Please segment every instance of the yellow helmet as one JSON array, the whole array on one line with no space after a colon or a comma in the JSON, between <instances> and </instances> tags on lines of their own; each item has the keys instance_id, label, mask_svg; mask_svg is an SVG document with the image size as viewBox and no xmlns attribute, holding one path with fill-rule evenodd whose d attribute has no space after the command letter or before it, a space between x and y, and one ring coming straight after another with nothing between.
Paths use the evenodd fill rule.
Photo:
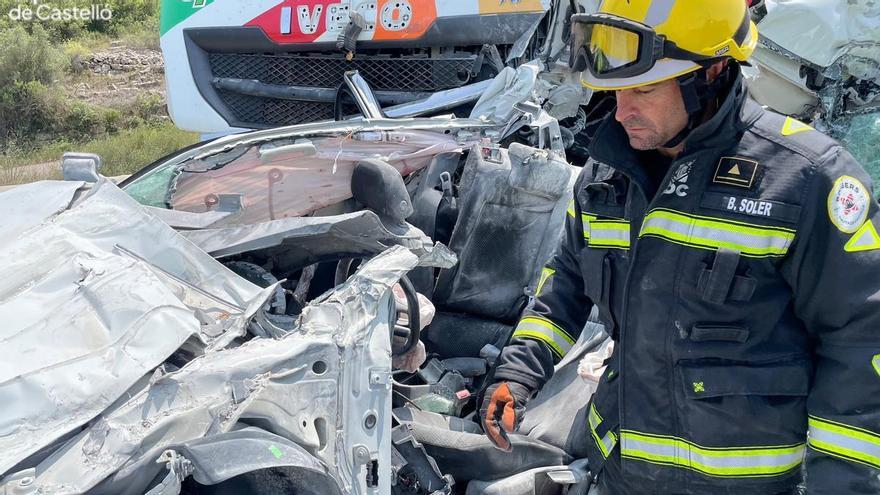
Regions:
<instances>
[{"instance_id":1,"label":"yellow helmet","mask_svg":"<svg viewBox=\"0 0 880 495\"><path fill-rule=\"evenodd\" d=\"M753 52L758 40L757 26L751 21L745 0L603 0L597 13L572 15L573 44L572 49L572 67L582 72L581 80L583 85L594 90L620 90L652 84L671 79L699 70L703 63L727 57L744 62Z\"/></svg>"}]
</instances>

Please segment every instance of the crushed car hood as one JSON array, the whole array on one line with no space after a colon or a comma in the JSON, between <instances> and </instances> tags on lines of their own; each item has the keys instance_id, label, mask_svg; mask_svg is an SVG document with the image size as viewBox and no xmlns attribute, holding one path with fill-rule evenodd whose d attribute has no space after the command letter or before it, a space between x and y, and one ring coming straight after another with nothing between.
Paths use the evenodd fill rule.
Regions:
<instances>
[{"instance_id":1,"label":"crushed car hood","mask_svg":"<svg viewBox=\"0 0 880 495\"><path fill-rule=\"evenodd\" d=\"M390 471L375 466L389 466L391 394L390 328L396 320L390 287L421 261L409 248L394 245L364 264L349 280L311 302L282 337L240 339L253 330L275 285L262 289L239 277L105 179L90 186L80 182L41 182L0 193L0 204L11 216L0 228L0 244L6 276L0 284L0 313L6 322L0 331L7 353L0 368L0 493L143 493L152 486L154 494L178 493L180 482L190 474L199 483L214 484L244 472L278 466L296 468L304 484L297 493L390 493Z\"/></svg>"},{"instance_id":2,"label":"crushed car hood","mask_svg":"<svg viewBox=\"0 0 880 495\"><path fill-rule=\"evenodd\" d=\"M35 183L0 194L0 204L12 220L0 226L0 249L4 254L4 276L0 284L0 314L4 322L0 335L6 354L0 365L0 470L4 472L28 456L95 417L137 381L185 344L193 353L220 346L244 332L248 320L266 299L265 291L238 277L155 218L151 218L131 199L107 180L87 189L83 183L65 182Z\"/></svg>"}]
</instances>

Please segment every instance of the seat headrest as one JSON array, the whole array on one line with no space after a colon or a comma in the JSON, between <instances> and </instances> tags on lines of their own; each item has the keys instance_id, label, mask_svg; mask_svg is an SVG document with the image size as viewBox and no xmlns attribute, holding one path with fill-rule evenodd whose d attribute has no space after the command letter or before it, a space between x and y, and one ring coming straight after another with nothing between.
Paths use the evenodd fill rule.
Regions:
<instances>
[{"instance_id":1,"label":"seat headrest","mask_svg":"<svg viewBox=\"0 0 880 495\"><path fill-rule=\"evenodd\" d=\"M555 200L566 193L573 170L570 165L547 150L542 150L517 143L512 143L508 148L511 165L511 171L509 177L510 187L551 200Z\"/></svg>"}]
</instances>

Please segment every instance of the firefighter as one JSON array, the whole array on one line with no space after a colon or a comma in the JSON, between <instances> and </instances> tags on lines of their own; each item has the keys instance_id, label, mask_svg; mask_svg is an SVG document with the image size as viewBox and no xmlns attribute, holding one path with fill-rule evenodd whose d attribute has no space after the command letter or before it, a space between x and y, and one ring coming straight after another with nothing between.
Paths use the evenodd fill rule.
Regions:
<instances>
[{"instance_id":1,"label":"firefighter","mask_svg":"<svg viewBox=\"0 0 880 495\"><path fill-rule=\"evenodd\" d=\"M483 428L496 446L509 450L508 434L516 430L528 400L539 390L577 339L593 305L616 346L597 389L588 402L589 462L598 493L701 493L788 494L805 486L808 493L880 493L880 220L868 174L839 143L799 121L767 111L748 98L740 67L755 49L759 37L743 0L604 0L597 13L573 15L573 67L583 71L582 83L593 90L615 91L617 110L604 121L591 143L589 159L577 181L562 243L546 266L535 302L518 323L480 407Z\"/></svg>"}]
</instances>

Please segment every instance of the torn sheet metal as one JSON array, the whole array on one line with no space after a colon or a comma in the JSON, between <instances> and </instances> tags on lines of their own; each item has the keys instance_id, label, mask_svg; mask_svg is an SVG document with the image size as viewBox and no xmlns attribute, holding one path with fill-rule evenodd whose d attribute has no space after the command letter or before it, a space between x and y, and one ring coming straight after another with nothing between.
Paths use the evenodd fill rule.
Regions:
<instances>
[{"instance_id":1,"label":"torn sheet metal","mask_svg":"<svg viewBox=\"0 0 880 495\"><path fill-rule=\"evenodd\" d=\"M66 210L83 189L85 183L76 181L41 181L16 187L3 192L0 196L0 203L3 207L4 217L3 221L0 225L0 242L5 242L9 239L19 235L44 221L50 220Z\"/></svg>"},{"instance_id":2,"label":"torn sheet metal","mask_svg":"<svg viewBox=\"0 0 880 495\"><path fill-rule=\"evenodd\" d=\"M561 67L552 72L542 71L543 62L534 60L515 69L507 67L498 75L474 107L471 113L471 117L485 119L504 127L502 138L524 125L536 124L540 121L558 128L558 121L577 115L580 105L588 102L593 92L581 86L579 75ZM552 146L559 151L563 151L561 137L546 143L540 142L542 136L537 136L537 141L531 144L541 147ZM524 115L532 112L532 116Z\"/></svg>"},{"instance_id":3,"label":"torn sheet metal","mask_svg":"<svg viewBox=\"0 0 880 495\"><path fill-rule=\"evenodd\" d=\"M544 21L544 16L536 18L532 25L527 30L523 32L511 48L505 62L509 64L515 63L516 60L524 55L529 43L532 42L534 36L540 26ZM545 17L546 15L546 9L545 10Z\"/></svg>"},{"instance_id":4,"label":"torn sheet metal","mask_svg":"<svg viewBox=\"0 0 880 495\"><path fill-rule=\"evenodd\" d=\"M384 113L390 118L405 118L419 115L434 114L476 101L490 85L493 80L485 80L457 88L435 92L424 99L384 108Z\"/></svg>"},{"instance_id":5,"label":"torn sheet metal","mask_svg":"<svg viewBox=\"0 0 880 495\"><path fill-rule=\"evenodd\" d=\"M753 57L754 67L745 67L743 71L749 83L750 92L757 101L778 111L809 121L819 117L829 125L828 132L838 138L845 134L848 123L840 117L847 111L870 111L871 100L877 100L880 84L880 6L871 0L853 0L846 2L831 0L767 0L755 13L761 17L757 25L761 36Z\"/></svg>"},{"instance_id":6,"label":"torn sheet metal","mask_svg":"<svg viewBox=\"0 0 880 495\"><path fill-rule=\"evenodd\" d=\"M757 24L762 37L753 57L754 67L744 69L751 95L760 103L803 120L819 130L839 140L876 179L880 176L880 147L877 137L880 132L880 15L880 4L872 0L852 0L845 2L830 0L765 0L766 12Z\"/></svg>"},{"instance_id":7,"label":"torn sheet metal","mask_svg":"<svg viewBox=\"0 0 880 495\"><path fill-rule=\"evenodd\" d=\"M215 485L245 473L274 468L278 471L286 486L264 485L260 487L271 486L276 493L283 489L299 495L340 495L339 488L333 479L327 475L326 468L304 448L283 437L255 427L246 428L192 441L178 446L173 450L166 450L157 462L163 462L168 470L162 484L150 490L146 495L178 495L182 475L189 475L201 485ZM263 473L268 479L269 473Z\"/></svg>"},{"instance_id":8,"label":"torn sheet metal","mask_svg":"<svg viewBox=\"0 0 880 495\"><path fill-rule=\"evenodd\" d=\"M145 210L150 214L155 216L173 228L179 230L188 230L205 229L232 215L232 211L213 211L201 213L194 213L185 211L173 210L151 206L144 206Z\"/></svg>"},{"instance_id":9,"label":"torn sheet metal","mask_svg":"<svg viewBox=\"0 0 880 495\"><path fill-rule=\"evenodd\" d=\"M785 49L819 67L824 68L839 62L843 64L848 73L860 79L880 79L880 4L872 0L850 0L845 2L837 0L766 0L767 15L760 21L759 29L762 36L780 45Z\"/></svg>"},{"instance_id":10,"label":"torn sheet metal","mask_svg":"<svg viewBox=\"0 0 880 495\"><path fill-rule=\"evenodd\" d=\"M776 111L787 115L800 116L806 120L813 112L819 104L817 92L806 87L806 78L801 74L801 65L793 60L773 51L759 47L752 57L755 65L741 68L747 82L749 92L760 104L770 106Z\"/></svg>"},{"instance_id":11,"label":"torn sheet metal","mask_svg":"<svg viewBox=\"0 0 880 495\"><path fill-rule=\"evenodd\" d=\"M4 276L0 282L0 340L6 357L0 363L0 456L0 474L93 418L183 345L195 353L221 345L244 333L248 320L263 305L269 294L232 273L155 217L146 214L138 204L107 179L89 187L77 182L42 182L22 186L0 194L0 209L14 214L0 226L0 243Z\"/></svg>"},{"instance_id":12,"label":"torn sheet metal","mask_svg":"<svg viewBox=\"0 0 880 495\"><path fill-rule=\"evenodd\" d=\"M166 449L184 451L177 446L195 445L199 440L226 433L245 423L258 424L297 444L319 460L328 477L334 479L343 494L390 494L390 429L383 427L391 422L391 373L390 324L397 319L392 312L391 287L419 262L416 256L397 245L364 264L348 281L306 306L294 331L280 339L254 338L239 347L208 353L194 359L178 371L156 375L145 388L107 410L85 429L37 466L27 493L79 493L93 489L93 493L141 493L149 482L166 468L155 462ZM373 472L374 463L387 468Z\"/></svg>"},{"instance_id":13,"label":"torn sheet metal","mask_svg":"<svg viewBox=\"0 0 880 495\"><path fill-rule=\"evenodd\" d=\"M541 71L540 62L533 61L515 68L507 67L495 78L492 83L475 105L471 113L471 118L480 118L503 125L518 115L517 111L512 107L516 104L529 100L535 87L538 75Z\"/></svg>"},{"instance_id":14,"label":"torn sheet metal","mask_svg":"<svg viewBox=\"0 0 880 495\"><path fill-rule=\"evenodd\" d=\"M448 267L455 264L454 253L444 252L445 246L437 245L419 229L408 224L408 231L401 235L390 232L373 211L361 211L347 214L324 217L307 217L291 218L256 224L183 232L184 236L214 257L221 258L247 252L266 250L276 253L283 251L285 260L292 265L305 266L325 260L337 260L343 258L359 258L373 256L393 245L399 245L407 248L430 266Z\"/></svg>"}]
</instances>

